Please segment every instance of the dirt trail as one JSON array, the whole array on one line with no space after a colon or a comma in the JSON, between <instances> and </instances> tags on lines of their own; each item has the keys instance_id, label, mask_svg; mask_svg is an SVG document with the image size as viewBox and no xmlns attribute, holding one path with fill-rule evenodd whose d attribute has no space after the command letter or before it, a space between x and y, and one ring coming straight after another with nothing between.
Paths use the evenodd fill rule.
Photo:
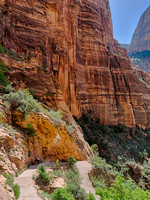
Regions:
<instances>
[{"instance_id":1,"label":"dirt trail","mask_svg":"<svg viewBox=\"0 0 150 200\"><path fill-rule=\"evenodd\" d=\"M33 166L32 166L21 174L20 176L15 179L15 181L20 187L20 195L19 200L41 200L41 199L37 194L37 192L35 188L35 184L33 179L32 178L33 173L34 173L37 168L37 166L35 165Z\"/></svg>"},{"instance_id":2,"label":"dirt trail","mask_svg":"<svg viewBox=\"0 0 150 200\"><path fill-rule=\"evenodd\" d=\"M33 173L35 172L38 166L39 165L33 165L25 171L18 177L15 179L15 183L17 183L20 187L20 195L19 200L41 200L41 198L37 195L37 191L35 188L35 184L33 179L32 178ZM78 161L76 164L77 168L78 167L82 181L81 187L84 188L87 193L92 192L95 196L96 200L100 200L100 197L96 195L95 194L95 190L92 185L89 179L88 173L92 170L92 166L89 162L85 161ZM51 163L45 163L46 166L51 166L55 163L53 162ZM64 163L60 163L60 165L64 165Z\"/></svg>"},{"instance_id":3,"label":"dirt trail","mask_svg":"<svg viewBox=\"0 0 150 200\"><path fill-rule=\"evenodd\" d=\"M96 200L100 200L100 197L96 195L95 194L95 190L91 183L90 179L89 178L88 173L92 170L92 166L89 162L85 161L78 161L76 164L77 168L78 167L80 173L81 179L82 177L82 182L81 187L88 193L90 192L94 194L96 199Z\"/></svg>"}]
</instances>

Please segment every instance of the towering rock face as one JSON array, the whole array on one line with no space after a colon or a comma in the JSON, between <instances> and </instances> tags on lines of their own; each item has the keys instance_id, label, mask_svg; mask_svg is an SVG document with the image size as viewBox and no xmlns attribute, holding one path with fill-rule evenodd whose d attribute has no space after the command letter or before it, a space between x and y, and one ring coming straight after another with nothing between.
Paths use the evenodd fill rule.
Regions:
<instances>
[{"instance_id":1,"label":"towering rock face","mask_svg":"<svg viewBox=\"0 0 150 200\"><path fill-rule=\"evenodd\" d=\"M10 75L10 79L17 84L34 89L36 95L41 97L48 105L55 105L63 110L67 110L66 105L74 116L79 117L84 113L88 113L92 111L94 117L102 123L111 125L124 124L128 126L134 126L138 124L144 127L150 125L150 89L134 75L126 51L113 39L110 9L108 0L42 0L44 1L33 0L29 1L25 0L4 0L0 2L1 11L0 20L0 42L8 49L12 49L18 53L24 55L25 61L9 61ZM39 71L42 67L47 69L43 72ZM6 56L4 60L8 64ZM47 98L48 91L50 94Z\"/></svg>"},{"instance_id":2,"label":"towering rock face","mask_svg":"<svg viewBox=\"0 0 150 200\"><path fill-rule=\"evenodd\" d=\"M139 21L136 29L132 38L132 39L129 52L139 52L143 51L150 50L150 5L142 15Z\"/></svg>"},{"instance_id":3,"label":"towering rock face","mask_svg":"<svg viewBox=\"0 0 150 200\"><path fill-rule=\"evenodd\" d=\"M134 59L136 65L143 69L144 70L148 72L150 72L150 5L142 15L140 19L136 29L133 35L132 39L131 44L128 51L130 56Z\"/></svg>"}]
</instances>

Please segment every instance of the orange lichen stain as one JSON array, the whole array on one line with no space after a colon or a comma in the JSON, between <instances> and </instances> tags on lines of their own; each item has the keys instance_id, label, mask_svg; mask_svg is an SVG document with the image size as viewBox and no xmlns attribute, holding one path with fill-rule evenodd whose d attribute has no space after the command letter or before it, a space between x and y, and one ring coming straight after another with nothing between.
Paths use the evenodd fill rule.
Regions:
<instances>
[{"instance_id":1,"label":"orange lichen stain","mask_svg":"<svg viewBox=\"0 0 150 200\"><path fill-rule=\"evenodd\" d=\"M84 160L86 156L82 153L73 136L69 134L66 128L66 124L64 122L60 125L56 126L52 120L47 116L41 113L35 113L37 114L32 113L25 119L22 120L22 117L20 113L16 112L15 113L15 117L16 125L17 123L20 127L28 129L27 128L28 124L32 124L32 126L35 131L35 136L31 137L32 136L27 136L27 139L32 152L37 155L38 155L44 160L52 160L52 161L57 159L62 160L68 160L70 156L74 156L77 160Z\"/></svg>"}]
</instances>

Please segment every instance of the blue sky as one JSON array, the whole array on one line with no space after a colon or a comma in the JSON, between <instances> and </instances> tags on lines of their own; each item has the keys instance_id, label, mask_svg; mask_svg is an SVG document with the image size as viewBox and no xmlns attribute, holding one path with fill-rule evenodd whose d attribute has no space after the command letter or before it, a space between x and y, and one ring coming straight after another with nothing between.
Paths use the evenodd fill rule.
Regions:
<instances>
[{"instance_id":1,"label":"blue sky","mask_svg":"<svg viewBox=\"0 0 150 200\"><path fill-rule=\"evenodd\" d=\"M129 44L131 40L133 34L142 13L147 9L150 4L150 0L109 0L110 4L111 11L112 15L113 26L114 38L118 40L119 43L122 43Z\"/></svg>"}]
</instances>

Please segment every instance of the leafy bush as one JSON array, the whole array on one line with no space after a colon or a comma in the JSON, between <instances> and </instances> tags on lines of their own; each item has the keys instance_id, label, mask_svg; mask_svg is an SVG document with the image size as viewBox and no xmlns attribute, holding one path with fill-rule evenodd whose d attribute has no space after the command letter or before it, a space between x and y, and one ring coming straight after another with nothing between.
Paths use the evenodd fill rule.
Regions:
<instances>
[{"instance_id":1,"label":"leafy bush","mask_svg":"<svg viewBox=\"0 0 150 200\"><path fill-rule=\"evenodd\" d=\"M38 175L38 180L44 184L42 185L48 185L53 178L50 174L51 173L46 172L46 168L44 164L42 162L40 165L39 163L38 169L39 177Z\"/></svg>"},{"instance_id":2,"label":"leafy bush","mask_svg":"<svg viewBox=\"0 0 150 200\"><path fill-rule=\"evenodd\" d=\"M71 192L74 196L75 199L78 200L85 200L87 196L87 193L86 195L85 190L80 187L81 181L80 175L78 170L76 166L73 166L72 169L70 169L66 171L65 172L65 177L64 177L67 184L67 187Z\"/></svg>"},{"instance_id":3,"label":"leafy bush","mask_svg":"<svg viewBox=\"0 0 150 200\"><path fill-rule=\"evenodd\" d=\"M68 164L70 167L74 166L77 161L73 156L70 156L69 161L68 159Z\"/></svg>"},{"instance_id":4,"label":"leafy bush","mask_svg":"<svg viewBox=\"0 0 150 200\"><path fill-rule=\"evenodd\" d=\"M61 110L54 111L52 110L49 111L43 108L41 104L35 99L33 97L30 93L29 90L25 89L20 89L16 92L10 92L9 94L5 94L3 98L3 99L5 106L10 106L11 110L17 110L26 115L28 115L31 111L34 112L41 112L48 116L49 117L55 122L53 123L57 123L61 122L61 120L63 116L61 113Z\"/></svg>"},{"instance_id":5,"label":"leafy bush","mask_svg":"<svg viewBox=\"0 0 150 200\"><path fill-rule=\"evenodd\" d=\"M58 177L63 177L63 174L61 170L54 170L54 175Z\"/></svg>"},{"instance_id":6,"label":"leafy bush","mask_svg":"<svg viewBox=\"0 0 150 200\"><path fill-rule=\"evenodd\" d=\"M94 196L95 195L90 192L87 199L85 200L96 200Z\"/></svg>"},{"instance_id":7,"label":"leafy bush","mask_svg":"<svg viewBox=\"0 0 150 200\"><path fill-rule=\"evenodd\" d=\"M29 136L33 136L31 137L35 136L35 131L32 125L33 124L27 124L27 126L28 132L27 132Z\"/></svg>"},{"instance_id":8,"label":"leafy bush","mask_svg":"<svg viewBox=\"0 0 150 200\"><path fill-rule=\"evenodd\" d=\"M6 184L10 186L13 184L14 180L13 176L9 174L5 174L3 175L6 179Z\"/></svg>"},{"instance_id":9,"label":"leafy bush","mask_svg":"<svg viewBox=\"0 0 150 200\"><path fill-rule=\"evenodd\" d=\"M11 83L3 87L4 91L4 92L9 93L14 91L14 88L13 88Z\"/></svg>"},{"instance_id":10,"label":"leafy bush","mask_svg":"<svg viewBox=\"0 0 150 200\"><path fill-rule=\"evenodd\" d=\"M51 195L49 193L45 192L39 193L38 191L38 195L42 198L40 199L47 200L52 200Z\"/></svg>"},{"instance_id":11,"label":"leafy bush","mask_svg":"<svg viewBox=\"0 0 150 200\"><path fill-rule=\"evenodd\" d=\"M106 189L107 187L106 180L102 177L91 177L91 180L92 184L95 188L98 187L103 188L101 189Z\"/></svg>"},{"instance_id":12,"label":"leafy bush","mask_svg":"<svg viewBox=\"0 0 150 200\"><path fill-rule=\"evenodd\" d=\"M55 119L62 119L63 117L63 116L60 109L59 109L56 111L51 110L47 112L47 114L50 118ZM46 113L45 112L45 114L46 114Z\"/></svg>"},{"instance_id":13,"label":"leafy bush","mask_svg":"<svg viewBox=\"0 0 150 200\"><path fill-rule=\"evenodd\" d=\"M4 176L6 179L6 184L10 186L13 190L14 194L16 200L19 198L20 194L20 187L16 184L14 184L14 180L13 176L12 176L8 174L4 174Z\"/></svg>"},{"instance_id":14,"label":"leafy bush","mask_svg":"<svg viewBox=\"0 0 150 200\"><path fill-rule=\"evenodd\" d=\"M68 184L72 183L76 185L80 185L81 184L81 180L79 172L77 168L75 167L73 170L71 169L66 170L65 173L65 177L64 175L65 180Z\"/></svg>"},{"instance_id":15,"label":"leafy bush","mask_svg":"<svg viewBox=\"0 0 150 200\"><path fill-rule=\"evenodd\" d=\"M70 133L68 134L73 134L75 130L74 126L71 124L67 124L67 128L66 126L68 132Z\"/></svg>"},{"instance_id":16,"label":"leafy bush","mask_svg":"<svg viewBox=\"0 0 150 200\"><path fill-rule=\"evenodd\" d=\"M59 159L57 159L53 167L54 168L60 167L59 166Z\"/></svg>"},{"instance_id":17,"label":"leafy bush","mask_svg":"<svg viewBox=\"0 0 150 200\"><path fill-rule=\"evenodd\" d=\"M0 53L3 54L5 53L5 50L3 46L1 44L0 47Z\"/></svg>"},{"instance_id":18,"label":"leafy bush","mask_svg":"<svg viewBox=\"0 0 150 200\"><path fill-rule=\"evenodd\" d=\"M138 187L133 183L131 181L127 181L123 178L118 176L110 188L104 190L101 188L97 188L96 190L96 194L98 194L101 198L103 200L108 200L112 199L121 200L129 200L127 199L134 200L148 200L150 197L150 193L149 191L145 191Z\"/></svg>"},{"instance_id":19,"label":"leafy bush","mask_svg":"<svg viewBox=\"0 0 150 200\"><path fill-rule=\"evenodd\" d=\"M20 188L17 184L13 184L12 186L13 192L14 190L15 199L18 199L20 195Z\"/></svg>"},{"instance_id":20,"label":"leafy bush","mask_svg":"<svg viewBox=\"0 0 150 200\"><path fill-rule=\"evenodd\" d=\"M29 92L28 90L22 90L20 89L16 92L10 92L9 94L5 94L3 100L3 101L7 101L10 105L10 107L13 111L14 110L16 109L22 113L29 114L30 111L37 112L35 111L40 111L41 105L41 104L37 102Z\"/></svg>"},{"instance_id":21,"label":"leafy bush","mask_svg":"<svg viewBox=\"0 0 150 200\"><path fill-rule=\"evenodd\" d=\"M90 160L90 161L92 164L94 169L100 169L108 171L111 170L112 166L108 164L107 164L106 160L101 158L102 157L97 156L93 156Z\"/></svg>"},{"instance_id":22,"label":"leafy bush","mask_svg":"<svg viewBox=\"0 0 150 200\"><path fill-rule=\"evenodd\" d=\"M136 163L134 159L126 159L123 157L118 157L118 161L116 163L113 168L113 173L116 175L120 175L124 177L125 178L131 178L135 181L137 185L144 189L149 188L150 180L150 159L144 160L144 162L142 163ZM140 170L139 175L135 176L134 175L134 174L131 169L133 168L136 167ZM143 155L147 155L146 153Z\"/></svg>"},{"instance_id":23,"label":"leafy bush","mask_svg":"<svg viewBox=\"0 0 150 200\"><path fill-rule=\"evenodd\" d=\"M0 60L0 84L5 86L9 84L10 83L8 79L5 75L4 73L8 73L8 69L5 64L3 64Z\"/></svg>"},{"instance_id":24,"label":"leafy bush","mask_svg":"<svg viewBox=\"0 0 150 200\"><path fill-rule=\"evenodd\" d=\"M93 144L91 147L91 149L94 155L97 156L99 155L98 149L98 145L97 144Z\"/></svg>"},{"instance_id":25,"label":"leafy bush","mask_svg":"<svg viewBox=\"0 0 150 200\"><path fill-rule=\"evenodd\" d=\"M51 196L52 196L52 200L75 200L73 195L69 190L68 188L61 188L57 189L53 192Z\"/></svg>"}]
</instances>

